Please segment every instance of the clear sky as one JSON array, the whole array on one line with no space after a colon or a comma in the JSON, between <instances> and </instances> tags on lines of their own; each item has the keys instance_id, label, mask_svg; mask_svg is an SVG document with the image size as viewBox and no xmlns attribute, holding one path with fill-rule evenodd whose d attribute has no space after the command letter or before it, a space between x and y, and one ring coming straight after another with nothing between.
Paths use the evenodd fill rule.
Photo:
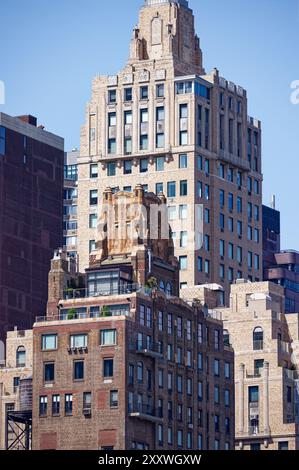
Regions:
<instances>
[{"instance_id":1,"label":"clear sky","mask_svg":"<svg viewBox=\"0 0 299 470\"><path fill-rule=\"evenodd\" d=\"M0 105L0 111L13 115L30 113L37 116L40 124L44 124L48 130L65 137L66 149L79 146L80 127L84 121L85 106L90 96L92 78L99 74L115 74L124 64L127 59L132 28L137 22L138 10L144 0L0 0L0 31L1 35L0 78L6 84L6 105ZM196 25L204 55L204 65L207 71L217 66L224 77L247 89L249 100L249 114L263 121L263 146L264 202L269 203L271 194L276 193L277 206L282 216L282 248L299 249L299 105L290 104L291 82L299 79L299 0L188 0L196 16Z\"/></svg>"}]
</instances>

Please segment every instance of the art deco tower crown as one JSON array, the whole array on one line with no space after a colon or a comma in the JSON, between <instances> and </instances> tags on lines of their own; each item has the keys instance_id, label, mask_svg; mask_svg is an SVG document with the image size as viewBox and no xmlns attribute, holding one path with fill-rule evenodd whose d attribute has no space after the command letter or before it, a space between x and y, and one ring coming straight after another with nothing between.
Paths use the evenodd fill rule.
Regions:
<instances>
[{"instance_id":1,"label":"art deco tower crown","mask_svg":"<svg viewBox=\"0 0 299 470\"><path fill-rule=\"evenodd\" d=\"M146 67L145 61L155 61L158 67L159 62L165 67L167 63L173 67L175 76L180 75L194 74L203 75L204 71L202 63L202 54L199 39L195 32L193 11L189 8L187 0L145 0L145 4L140 11L138 26L134 27L134 33L131 44L130 60L129 64L135 66L144 62L142 66Z\"/></svg>"}]
</instances>

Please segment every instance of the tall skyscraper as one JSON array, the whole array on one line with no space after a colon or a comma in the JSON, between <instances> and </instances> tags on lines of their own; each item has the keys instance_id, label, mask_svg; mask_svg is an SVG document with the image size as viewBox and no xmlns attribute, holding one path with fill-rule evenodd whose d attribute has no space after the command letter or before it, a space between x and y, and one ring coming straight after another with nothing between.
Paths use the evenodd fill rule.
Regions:
<instances>
[{"instance_id":1,"label":"tall skyscraper","mask_svg":"<svg viewBox=\"0 0 299 470\"><path fill-rule=\"evenodd\" d=\"M167 1L148 0L140 10L138 26L134 28L128 63L116 76L99 76L94 79L91 99L87 107L85 124L81 133L78 192L79 196L78 219L79 228L78 251L81 271L88 266L90 252L94 249L97 229L98 197L108 185L115 191L121 190L130 191L138 184L142 184L146 192L164 193L168 200L169 220L172 228L176 254L180 263L180 288L213 282L223 286L228 295L230 285L237 277L256 281L262 279L262 184L261 161L261 122L247 116L247 93L243 88L221 77L216 68L207 74L204 69L200 42L194 28L194 17L187 0ZM222 302L228 301L223 292Z\"/></svg>"},{"instance_id":2,"label":"tall skyscraper","mask_svg":"<svg viewBox=\"0 0 299 470\"><path fill-rule=\"evenodd\" d=\"M31 328L36 316L46 309L48 271L54 248L62 245L63 197L63 174L64 142L62 138L48 132L41 127L37 127L36 118L31 116L13 117L0 113L0 355L3 350L7 330L13 330L15 326L22 330Z\"/></svg>"}]
</instances>

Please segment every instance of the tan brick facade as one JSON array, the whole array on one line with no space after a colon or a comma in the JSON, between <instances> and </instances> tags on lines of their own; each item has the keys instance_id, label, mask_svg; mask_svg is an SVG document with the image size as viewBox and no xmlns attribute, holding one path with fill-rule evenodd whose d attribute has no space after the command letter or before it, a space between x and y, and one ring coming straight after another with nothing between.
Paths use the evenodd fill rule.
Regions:
<instances>
[{"instance_id":1,"label":"tan brick facade","mask_svg":"<svg viewBox=\"0 0 299 470\"><path fill-rule=\"evenodd\" d=\"M22 331L15 330L7 333L6 350L6 359L0 367L0 449L6 449L13 442L16 437L10 428L7 437L6 434L7 429L6 418L7 411L20 410L19 381L32 376L32 363L33 359L32 348L32 330ZM17 426L13 425L15 432L17 432ZM22 449L21 445L17 448Z\"/></svg>"},{"instance_id":2,"label":"tan brick facade","mask_svg":"<svg viewBox=\"0 0 299 470\"><path fill-rule=\"evenodd\" d=\"M298 416L299 412L298 351L299 345L298 336L299 314L284 314L284 301L283 288L271 283L240 283L232 286L230 302L231 308L222 310L225 329L228 333L227 341L231 343L235 351L236 439L236 449L250 450L258 447L262 450L298 449L299 441Z\"/></svg>"},{"instance_id":3,"label":"tan brick facade","mask_svg":"<svg viewBox=\"0 0 299 470\"><path fill-rule=\"evenodd\" d=\"M180 275L181 287L217 282L228 292L231 281L238 277L261 280L262 276L261 253L261 212L262 190L261 159L261 123L251 118L247 119L247 95L245 90L222 78L216 69L205 76L199 43L194 31L194 18L191 10L183 4L166 2L142 7L140 11L139 25L134 31L129 62L117 76L109 77L102 76L94 78L91 99L86 108L86 122L81 131L81 147L78 162L79 175L78 188L80 204L78 208L78 222L79 226L78 247L80 270L84 270L89 264L89 252L97 238L97 229L90 225L90 216L99 215L100 207L95 201L91 204L91 191L98 191L99 196L108 185L115 190L131 190L138 184L144 185L149 192L164 192L171 210L170 223L175 234L176 256L182 260ZM97 176L91 177L95 167ZM224 191L222 200L219 191Z\"/></svg>"}]
</instances>

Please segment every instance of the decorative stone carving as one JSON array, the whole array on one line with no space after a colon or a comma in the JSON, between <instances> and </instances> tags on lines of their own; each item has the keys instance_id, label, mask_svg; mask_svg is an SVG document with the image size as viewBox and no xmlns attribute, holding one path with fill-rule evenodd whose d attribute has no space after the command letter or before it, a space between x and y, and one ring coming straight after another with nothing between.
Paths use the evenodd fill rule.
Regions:
<instances>
[{"instance_id":1,"label":"decorative stone carving","mask_svg":"<svg viewBox=\"0 0 299 470\"><path fill-rule=\"evenodd\" d=\"M126 74L123 76L122 83L125 84L132 84L133 82L133 74Z\"/></svg>"},{"instance_id":2,"label":"decorative stone carving","mask_svg":"<svg viewBox=\"0 0 299 470\"><path fill-rule=\"evenodd\" d=\"M142 70L141 72L140 70L139 77L139 81L140 83L144 82L148 82L150 78L150 74L148 70Z\"/></svg>"},{"instance_id":3,"label":"decorative stone carving","mask_svg":"<svg viewBox=\"0 0 299 470\"><path fill-rule=\"evenodd\" d=\"M165 80L166 78L166 70L164 69L158 69L157 71L156 69L155 75L155 79L158 80Z\"/></svg>"},{"instance_id":4,"label":"decorative stone carving","mask_svg":"<svg viewBox=\"0 0 299 470\"><path fill-rule=\"evenodd\" d=\"M118 76L109 76L108 79L108 86L117 86L118 82Z\"/></svg>"}]
</instances>

